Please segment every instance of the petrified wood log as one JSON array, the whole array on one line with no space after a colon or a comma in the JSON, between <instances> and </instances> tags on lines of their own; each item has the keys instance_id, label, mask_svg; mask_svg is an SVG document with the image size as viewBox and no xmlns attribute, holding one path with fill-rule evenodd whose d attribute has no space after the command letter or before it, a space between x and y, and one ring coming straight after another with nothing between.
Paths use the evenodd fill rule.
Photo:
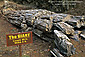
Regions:
<instances>
[{"instance_id":1,"label":"petrified wood log","mask_svg":"<svg viewBox=\"0 0 85 57\"><path fill-rule=\"evenodd\" d=\"M72 34L74 34L74 30L72 26L68 24L63 22L58 22L60 23L56 23L53 25L60 29L63 33L70 34L74 35Z\"/></svg>"},{"instance_id":2,"label":"petrified wood log","mask_svg":"<svg viewBox=\"0 0 85 57\"><path fill-rule=\"evenodd\" d=\"M46 41L51 42L53 40L49 38L43 34L43 32L37 29L35 29L34 28L33 33L42 39Z\"/></svg>"},{"instance_id":3,"label":"petrified wood log","mask_svg":"<svg viewBox=\"0 0 85 57\"><path fill-rule=\"evenodd\" d=\"M64 34L60 31L56 30L54 30L54 32L57 36L58 38L63 40L64 39L70 41L70 39Z\"/></svg>"},{"instance_id":4,"label":"petrified wood log","mask_svg":"<svg viewBox=\"0 0 85 57\"><path fill-rule=\"evenodd\" d=\"M59 38L61 37L57 34L59 34L57 30L54 31L56 37L57 36L56 38L55 36L55 41L54 42L61 53L62 53L68 56L72 55L72 54L74 50L73 44L68 41L68 38L62 38L64 37Z\"/></svg>"},{"instance_id":5,"label":"petrified wood log","mask_svg":"<svg viewBox=\"0 0 85 57\"><path fill-rule=\"evenodd\" d=\"M55 48L51 51L50 52L56 57L64 57L64 56L60 54L58 49L56 48Z\"/></svg>"},{"instance_id":6,"label":"petrified wood log","mask_svg":"<svg viewBox=\"0 0 85 57\"><path fill-rule=\"evenodd\" d=\"M52 27L52 22L49 20L43 19L45 20L41 19L37 19L36 21L35 19L35 23L36 25L34 26L38 27L36 28L44 31L46 31L50 32Z\"/></svg>"},{"instance_id":7,"label":"petrified wood log","mask_svg":"<svg viewBox=\"0 0 85 57\"><path fill-rule=\"evenodd\" d=\"M81 26L81 22L79 20L72 19L65 21L65 22L73 26L74 27L80 28Z\"/></svg>"},{"instance_id":8,"label":"petrified wood log","mask_svg":"<svg viewBox=\"0 0 85 57\"><path fill-rule=\"evenodd\" d=\"M85 39L85 30L81 32L83 33L80 34L81 37Z\"/></svg>"}]
</instances>

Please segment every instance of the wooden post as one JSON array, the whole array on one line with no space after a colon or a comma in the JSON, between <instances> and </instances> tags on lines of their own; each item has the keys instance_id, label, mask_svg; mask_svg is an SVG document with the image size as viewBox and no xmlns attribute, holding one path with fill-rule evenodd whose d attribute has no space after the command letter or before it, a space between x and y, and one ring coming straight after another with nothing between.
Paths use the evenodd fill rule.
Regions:
<instances>
[{"instance_id":1,"label":"wooden post","mask_svg":"<svg viewBox=\"0 0 85 57\"><path fill-rule=\"evenodd\" d=\"M22 55L21 49L21 45L19 45L19 57L23 56Z\"/></svg>"}]
</instances>

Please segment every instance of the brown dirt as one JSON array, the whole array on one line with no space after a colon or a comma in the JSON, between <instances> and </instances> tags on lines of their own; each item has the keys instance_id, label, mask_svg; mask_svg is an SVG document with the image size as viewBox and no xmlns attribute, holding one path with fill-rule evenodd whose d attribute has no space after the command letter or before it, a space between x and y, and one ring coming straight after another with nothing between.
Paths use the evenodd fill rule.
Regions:
<instances>
[{"instance_id":1,"label":"brown dirt","mask_svg":"<svg viewBox=\"0 0 85 57\"><path fill-rule=\"evenodd\" d=\"M85 57L85 40L81 38L80 37L79 42L75 41L76 40L71 39L71 43L73 43L73 44L76 49L76 54L75 54L70 57Z\"/></svg>"}]
</instances>

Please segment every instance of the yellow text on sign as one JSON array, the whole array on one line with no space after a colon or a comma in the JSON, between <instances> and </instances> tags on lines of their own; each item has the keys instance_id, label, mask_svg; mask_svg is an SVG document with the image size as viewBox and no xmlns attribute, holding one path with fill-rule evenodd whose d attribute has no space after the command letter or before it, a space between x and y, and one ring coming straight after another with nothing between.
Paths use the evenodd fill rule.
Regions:
<instances>
[{"instance_id":1,"label":"yellow text on sign","mask_svg":"<svg viewBox=\"0 0 85 57\"><path fill-rule=\"evenodd\" d=\"M14 36L12 35L9 36L9 40L12 40L22 38L29 38L30 37L30 33L26 34L19 34Z\"/></svg>"},{"instance_id":2,"label":"yellow text on sign","mask_svg":"<svg viewBox=\"0 0 85 57\"><path fill-rule=\"evenodd\" d=\"M14 44L26 43L28 39L26 38L24 39L13 40Z\"/></svg>"}]
</instances>

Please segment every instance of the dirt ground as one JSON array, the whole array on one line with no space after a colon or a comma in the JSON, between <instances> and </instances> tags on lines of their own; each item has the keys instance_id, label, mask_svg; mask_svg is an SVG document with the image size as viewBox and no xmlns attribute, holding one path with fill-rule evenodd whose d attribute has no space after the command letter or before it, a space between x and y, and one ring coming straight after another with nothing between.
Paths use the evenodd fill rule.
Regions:
<instances>
[{"instance_id":1,"label":"dirt ground","mask_svg":"<svg viewBox=\"0 0 85 57\"><path fill-rule=\"evenodd\" d=\"M72 39L71 42L72 44L73 42L73 44L76 49L76 54L75 54L70 57L85 57L85 40L84 40L80 38L78 43L77 41L76 41Z\"/></svg>"}]
</instances>

